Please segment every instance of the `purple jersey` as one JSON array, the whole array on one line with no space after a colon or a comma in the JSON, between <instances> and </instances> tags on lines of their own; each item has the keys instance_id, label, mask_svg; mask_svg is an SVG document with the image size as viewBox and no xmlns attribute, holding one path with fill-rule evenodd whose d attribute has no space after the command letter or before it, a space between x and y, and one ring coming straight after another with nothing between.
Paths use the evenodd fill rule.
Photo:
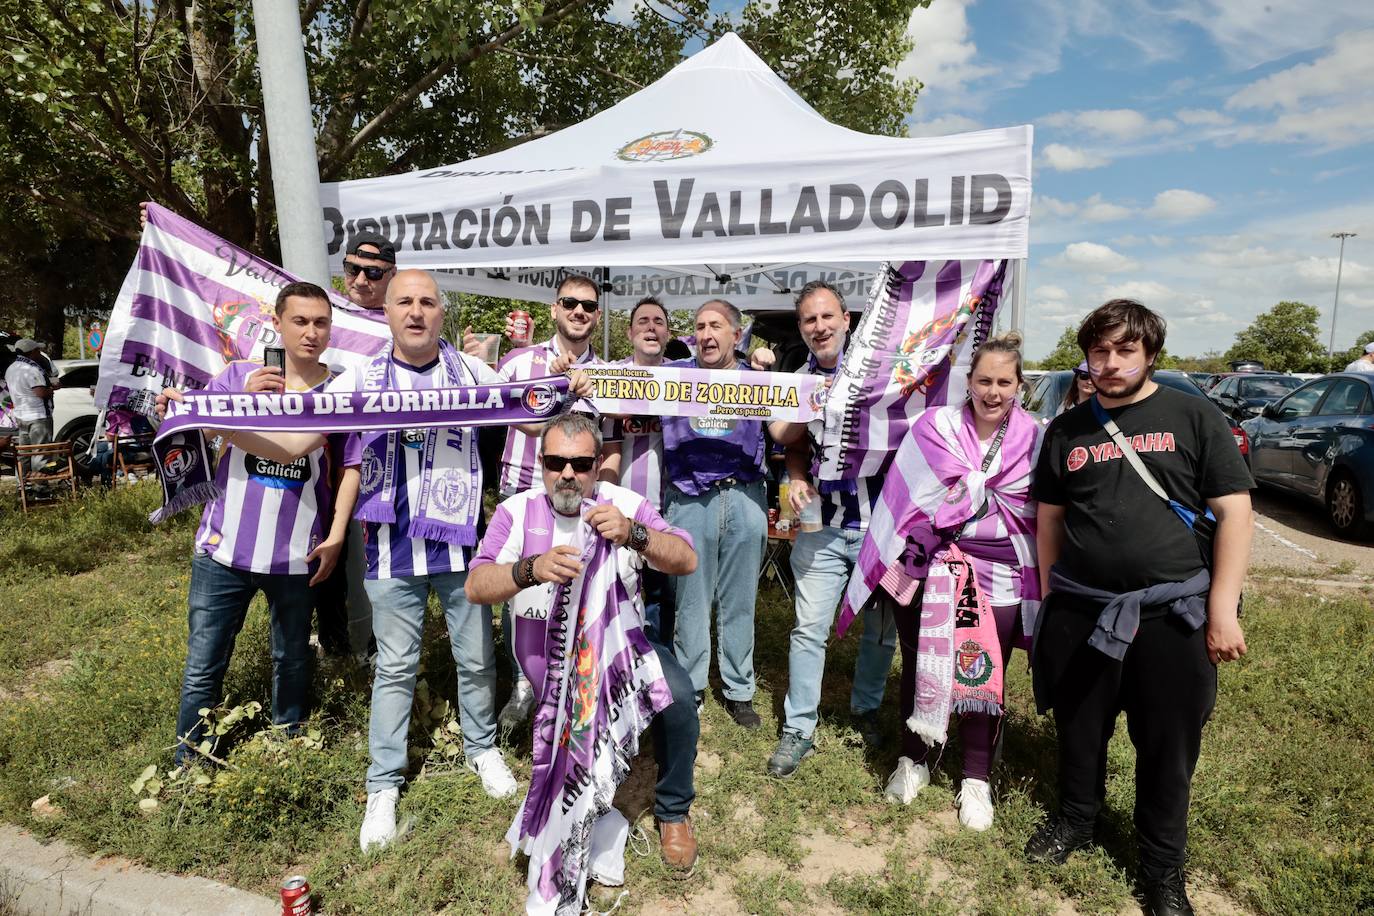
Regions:
<instances>
[{"instance_id":1,"label":"purple jersey","mask_svg":"<svg viewBox=\"0 0 1374 916\"><path fill-rule=\"evenodd\" d=\"M471 562L472 568L491 563L512 563L524 556L546 552L555 546L571 545L579 547L580 517L557 514L544 491L525 491L508 498L498 506ZM542 691L544 668L543 653L548 615L554 588L550 582L522 590L511 600L515 653L538 696ZM652 529L680 536L694 547L691 537L683 530L670 526L644 497L623 487L602 482L597 485L594 499L597 504L612 503L627 517ZM641 555L627 548L615 551L618 572L642 620L643 603L638 574L645 561Z\"/></svg>"},{"instance_id":2,"label":"purple jersey","mask_svg":"<svg viewBox=\"0 0 1374 916\"><path fill-rule=\"evenodd\" d=\"M667 479L687 495L701 495L719 481L730 477L742 483L760 480L765 474L765 443L762 421L716 417L664 417L662 422ZM665 365L681 368L701 368L694 359L670 362ZM756 371L742 362L733 368L743 371Z\"/></svg>"},{"instance_id":3,"label":"purple jersey","mask_svg":"<svg viewBox=\"0 0 1374 916\"><path fill-rule=\"evenodd\" d=\"M512 425L508 430L502 461L499 489L502 494L509 494L526 490L538 483L542 486L542 478L537 474L538 438L527 434ZM499 362L496 370L502 382L512 382L548 376L547 366L555 360L560 352L556 336L548 341L511 351ZM590 346L576 361L576 365L593 365L602 363Z\"/></svg>"},{"instance_id":4,"label":"purple jersey","mask_svg":"<svg viewBox=\"0 0 1374 916\"><path fill-rule=\"evenodd\" d=\"M619 484L643 496L656 508L661 508L664 482L663 469L663 433L662 418L655 416L608 417L603 423L603 433L606 443L619 443L620 461ZM622 360L615 365L633 365L633 360Z\"/></svg>"},{"instance_id":5,"label":"purple jersey","mask_svg":"<svg viewBox=\"0 0 1374 916\"><path fill-rule=\"evenodd\" d=\"M386 579L464 571L472 549L443 541L410 537L411 506L418 503L423 472L423 452L427 429L400 430L395 495L395 523L363 522L367 579ZM442 375L440 358L425 367L410 366L393 358L395 388L402 390L423 390L437 387L436 378ZM464 378L449 385L499 384L500 380L492 369L479 359L459 353ZM330 390L361 391L366 366L347 369L330 386ZM471 492L480 492L482 484L479 462L468 484ZM351 437L361 456L361 436L354 433Z\"/></svg>"},{"instance_id":6,"label":"purple jersey","mask_svg":"<svg viewBox=\"0 0 1374 916\"><path fill-rule=\"evenodd\" d=\"M355 437L342 434L329 437L329 445L287 464L260 457L228 444L221 449L215 479L222 495L206 505L196 537L195 547L226 567L264 574L309 574L317 564L307 564L305 558L326 537L332 517L332 480L335 468L358 465L359 449L350 443ZM243 392L247 377L263 366L259 361L234 361L207 384L205 392ZM324 390L327 380L312 390Z\"/></svg>"}]
</instances>

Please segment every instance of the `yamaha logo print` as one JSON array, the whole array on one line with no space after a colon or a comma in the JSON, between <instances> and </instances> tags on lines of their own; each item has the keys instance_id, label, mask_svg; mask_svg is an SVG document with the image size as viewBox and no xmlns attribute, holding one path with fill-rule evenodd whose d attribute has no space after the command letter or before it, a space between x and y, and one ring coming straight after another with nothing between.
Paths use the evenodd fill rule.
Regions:
<instances>
[{"instance_id":1,"label":"yamaha logo print","mask_svg":"<svg viewBox=\"0 0 1374 916\"><path fill-rule=\"evenodd\" d=\"M543 415L551 412L557 407L558 399L554 389L546 385L532 385L526 389L523 398L524 406L535 415Z\"/></svg>"},{"instance_id":2,"label":"yamaha logo print","mask_svg":"<svg viewBox=\"0 0 1374 916\"><path fill-rule=\"evenodd\" d=\"M1067 467L1070 472L1074 472L1080 469L1087 463L1088 457L1088 452L1086 448L1080 446L1072 449L1067 458Z\"/></svg>"},{"instance_id":3,"label":"yamaha logo print","mask_svg":"<svg viewBox=\"0 0 1374 916\"><path fill-rule=\"evenodd\" d=\"M625 144L616 153L618 159L629 162L647 162L670 161L698 155L712 149L713 141L707 134L688 130L679 129L652 133Z\"/></svg>"}]
</instances>

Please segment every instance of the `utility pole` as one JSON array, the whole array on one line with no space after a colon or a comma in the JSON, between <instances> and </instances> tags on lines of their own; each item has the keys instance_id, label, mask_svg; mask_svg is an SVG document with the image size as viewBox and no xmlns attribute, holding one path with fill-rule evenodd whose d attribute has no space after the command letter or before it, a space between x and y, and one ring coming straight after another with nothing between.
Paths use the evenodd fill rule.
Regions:
<instances>
[{"instance_id":1,"label":"utility pole","mask_svg":"<svg viewBox=\"0 0 1374 916\"><path fill-rule=\"evenodd\" d=\"M1328 356L1329 363L1334 362L1334 342L1338 310L1340 285L1343 262L1343 253L1345 238L1355 237L1358 233L1350 232L1336 232L1330 237L1340 239L1340 246L1338 260L1338 271L1335 290L1335 298L1333 304L1333 313Z\"/></svg>"},{"instance_id":2,"label":"utility pole","mask_svg":"<svg viewBox=\"0 0 1374 916\"><path fill-rule=\"evenodd\" d=\"M318 163L298 4L293 0L253 0L253 10L269 152L284 268L298 277L328 288L330 281L326 252L322 239Z\"/></svg>"}]
</instances>

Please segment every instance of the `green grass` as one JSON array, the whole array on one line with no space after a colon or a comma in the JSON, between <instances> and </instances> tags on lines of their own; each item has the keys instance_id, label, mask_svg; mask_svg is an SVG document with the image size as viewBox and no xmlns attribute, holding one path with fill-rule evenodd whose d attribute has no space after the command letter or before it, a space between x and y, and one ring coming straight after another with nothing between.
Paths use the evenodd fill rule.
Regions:
<instances>
[{"instance_id":1,"label":"green grass","mask_svg":"<svg viewBox=\"0 0 1374 916\"><path fill-rule=\"evenodd\" d=\"M355 838L365 799L367 684L356 672L328 663L317 670L314 719L323 746L244 740L227 753L233 767L208 787L165 786L155 812L141 815L131 784L149 763L168 767L185 638L185 601L194 513L154 531L144 520L158 494L149 484L26 517L0 507L0 817L93 851L129 856L160 869L200 874L269 894L284 875L304 871L328 913L514 912L524 898L524 862L510 859L503 838L516 804L486 799L473 776L445 757L418 725L412 737L417 772L399 808L412 825L405 841L380 854L359 854ZM942 757L934 785L908 808L883 804L880 790L895 761L896 747L868 756L846 719L856 639L845 639L830 650L815 755L788 781L774 781L763 773L780 721L791 607L776 585L768 584L760 595L756 658L765 728L751 734L734 727L714 698L707 704L698 767L696 820L703 857L693 878L673 882L660 863L652 836L645 855L628 855L625 912L655 913L672 904L693 913L1051 913L1066 903L1081 913L1117 913L1129 908L1134 861L1131 825L1134 755L1121 727L1111 746L1103 844L1057 870L1027 864L1019 849L1054 800L1053 724L1033 714L1023 655L1015 656L1009 672L1010 712L1002 760L994 776L998 824L985 835L960 830L952 815L960 763L957 744ZM1267 913L1349 913L1374 909L1374 753L1374 716L1367 686L1374 681L1374 611L1365 596L1311 597L1278 581L1254 581L1247 590L1248 658L1222 669L1219 704L1205 736L1192 803L1190 876L1195 887L1220 894L1221 906ZM250 614L226 682L231 704L270 700L267 621L260 600ZM432 607L425 647L425 678L437 696L453 700L453 670L437 609ZM619 798L623 810L651 835L652 761L644 758ZM51 822L31 819L29 804L47 794L64 814ZM890 737L898 735L895 668L883 717ZM509 751L518 778L528 779L528 737Z\"/></svg>"}]
</instances>

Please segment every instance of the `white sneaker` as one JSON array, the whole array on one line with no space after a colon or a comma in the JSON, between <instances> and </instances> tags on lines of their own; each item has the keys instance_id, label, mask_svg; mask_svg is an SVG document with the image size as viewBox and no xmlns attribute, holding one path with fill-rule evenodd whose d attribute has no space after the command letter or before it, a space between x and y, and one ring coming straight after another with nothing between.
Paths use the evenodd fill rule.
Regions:
<instances>
[{"instance_id":1,"label":"white sneaker","mask_svg":"<svg viewBox=\"0 0 1374 916\"><path fill-rule=\"evenodd\" d=\"M994 813L989 782L982 780L964 778L957 800L959 807L959 821L965 827L975 831L985 831L993 825Z\"/></svg>"},{"instance_id":2,"label":"white sneaker","mask_svg":"<svg viewBox=\"0 0 1374 916\"><path fill-rule=\"evenodd\" d=\"M902 804L910 804L922 789L930 784L930 773L927 764L915 764L910 758L904 756L899 758L897 768L890 778L885 790L886 800Z\"/></svg>"},{"instance_id":3,"label":"white sneaker","mask_svg":"<svg viewBox=\"0 0 1374 916\"><path fill-rule=\"evenodd\" d=\"M465 765L471 771L479 775L485 793L490 797L499 799L508 798L514 795L517 789L517 785L499 750L493 748L468 759Z\"/></svg>"},{"instance_id":4,"label":"white sneaker","mask_svg":"<svg viewBox=\"0 0 1374 916\"><path fill-rule=\"evenodd\" d=\"M368 794L365 817L360 830L359 841L361 849L366 852L373 848L383 848L393 842L397 836L396 811L399 793L398 789L393 787Z\"/></svg>"},{"instance_id":5,"label":"white sneaker","mask_svg":"<svg viewBox=\"0 0 1374 916\"><path fill-rule=\"evenodd\" d=\"M498 722L500 729L504 732L512 732L528 719L534 703L534 696L532 686L527 679L520 678L515 681L512 694L498 716Z\"/></svg>"}]
</instances>

